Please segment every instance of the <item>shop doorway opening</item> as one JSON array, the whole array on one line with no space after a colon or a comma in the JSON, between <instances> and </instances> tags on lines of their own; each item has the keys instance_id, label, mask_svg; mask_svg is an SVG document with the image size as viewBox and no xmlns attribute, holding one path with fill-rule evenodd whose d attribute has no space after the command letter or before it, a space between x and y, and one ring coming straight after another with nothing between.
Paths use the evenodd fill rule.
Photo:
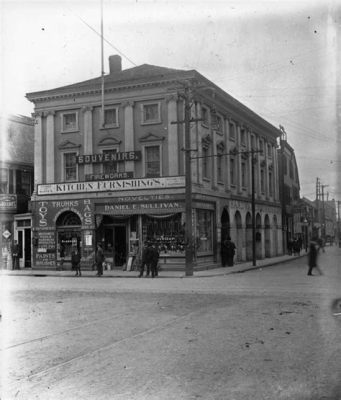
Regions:
<instances>
[{"instance_id":1,"label":"shop doorway opening","mask_svg":"<svg viewBox=\"0 0 341 400\"><path fill-rule=\"evenodd\" d=\"M56 221L57 235L58 246L57 251L57 259L60 260L60 251L63 246L65 255L65 261L71 261L71 253L73 247L77 247L78 251L80 251L81 237L81 221L78 215L70 211L68 211L61 214Z\"/></svg>"},{"instance_id":2,"label":"shop doorway opening","mask_svg":"<svg viewBox=\"0 0 341 400\"><path fill-rule=\"evenodd\" d=\"M105 259L114 267L122 267L126 263L128 254L127 237L127 222L115 219L108 216L104 216L101 224L98 230L98 241L102 243L102 247L104 252Z\"/></svg>"}]
</instances>

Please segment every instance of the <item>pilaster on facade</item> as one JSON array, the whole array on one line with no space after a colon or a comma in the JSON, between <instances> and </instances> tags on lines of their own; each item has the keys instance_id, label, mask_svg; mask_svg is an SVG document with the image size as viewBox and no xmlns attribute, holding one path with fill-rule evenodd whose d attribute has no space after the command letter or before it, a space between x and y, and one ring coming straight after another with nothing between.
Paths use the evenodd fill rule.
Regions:
<instances>
[{"instance_id":1,"label":"pilaster on facade","mask_svg":"<svg viewBox=\"0 0 341 400\"><path fill-rule=\"evenodd\" d=\"M124 109L124 134L125 152L134 151L134 101L125 101L122 105ZM135 172L135 163L132 161L127 161L125 167L126 171L130 171Z\"/></svg>"},{"instance_id":2,"label":"pilaster on facade","mask_svg":"<svg viewBox=\"0 0 341 400\"><path fill-rule=\"evenodd\" d=\"M270 196L270 192L269 173L269 161L268 144L270 144L266 141L264 141L264 145L265 163L265 195L267 200L269 200Z\"/></svg>"},{"instance_id":3,"label":"pilaster on facade","mask_svg":"<svg viewBox=\"0 0 341 400\"><path fill-rule=\"evenodd\" d=\"M202 157L203 153L203 145L202 141L204 136L203 128L201 122L196 122L197 128L197 141L196 145L197 151L197 157L198 157L196 161L197 167L197 171L198 175L197 177L197 181L201 186L203 183L203 161ZM202 117L202 107L201 103L197 103L197 113L196 111L197 118L201 119Z\"/></svg>"},{"instance_id":4,"label":"pilaster on facade","mask_svg":"<svg viewBox=\"0 0 341 400\"><path fill-rule=\"evenodd\" d=\"M179 155L178 132L178 124L174 124L174 122L178 121L177 104L178 99L177 95L167 95L166 98L167 107L168 123L168 176L175 176L179 174Z\"/></svg>"},{"instance_id":5,"label":"pilaster on facade","mask_svg":"<svg viewBox=\"0 0 341 400\"><path fill-rule=\"evenodd\" d=\"M274 146L272 147L273 153L273 158L274 172L273 176L274 182L274 199L275 201L279 201L279 180L278 161L278 154L277 150Z\"/></svg>"},{"instance_id":6,"label":"pilaster on facade","mask_svg":"<svg viewBox=\"0 0 341 400\"><path fill-rule=\"evenodd\" d=\"M43 112L37 112L32 115L35 119L34 132L34 185L36 191L36 185L43 183L43 156L44 152L43 145L44 141L43 140Z\"/></svg>"},{"instance_id":7,"label":"pilaster on facade","mask_svg":"<svg viewBox=\"0 0 341 400\"><path fill-rule=\"evenodd\" d=\"M218 182L217 175L217 133L214 128L212 124L212 120L211 111L209 114L209 123L210 131L212 139L212 145L211 152L213 157L212 158L211 167L212 165L212 172L211 176L212 186L215 190L217 187Z\"/></svg>"},{"instance_id":8,"label":"pilaster on facade","mask_svg":"<svg viewBox=\"0 0 341 400\"><path fill-rule=\"evenodd\" d=\"M51 183L55 182L55 132L54 121L55 111L48 111L46 114L46 153L45 151L46 159L44 160L46 175L46 183Z\"/></svg>"},{"instance_id":9,"label":"pilaster on facade","mask_svg":"<svg viewBox=\"0 0 341 400\"><path fill-rule=\"evenodd\" d=\"M256 178L257 186L257 190L256 195L258 199L261 199L262 198L261 171L261 166L262 158L261 153L257 153L257 162L255 166ZM256 139L257 147L257 149L260 149L260 139L258 136Z\"/></svg>"},{"instance_id":10,"label":"pilaster on facade","mask_svg":"<svg viewBox=\"0 0 341 400\"><path fill-rule=\"evenodd\" d=\"M83 140L84 150L84 154L88 155L93 153L93 136L92 121L92 117L93 107L89 106L84 106L82 110L84 117L84 135ZM85 164L84 167L84 173L85 175L94 173L93 172L93 165L91 164Z\"/></svg>"},{"instance_id":11,"label":"pilaster on facade","mask_svg":"<svg viewBox=\"0 0 341 400\"><path fill-rule=\"evenodd\" d=\"M242 173L241 175L242 168L241 163L242 165L241 145L241 127L239 123L237 126L236 138L237 146L238 153L236 157L237 159L237 190L238 194L241 194L242 192Z\"/></svg>"},{"instance_id":12,"label":"pilaster on facade","mask_svg":"<svg viewBox=\"0 0 341 400\"><path fill-rule=\"evenodd\" d=\"M249 175L248 184L248 192L249 196L252 196L252 169L253 155L254 154L250 153L248 155L248 177ZM252 132L249 128L247 131L247 150L250 152L252 149Z\"/></svg>"},{"instance_id":13,"label":"pilaster on facade","mask_svg":"<svg viewBox=\"0 0 341 400\"><path fill-rule=\"evenodd\" d=\"M224 138L226 145L226 153L230 153L232 146L231 148L230 133L230 123L231 119L232 118L228 117L224 119L224 124L225 130L224 128L225 135L224 133ZM230 174L230 155L224 156L225 160L226 173L225 182L225 189L226 191L230 191L231 187Z\"/></svg>"}]
</instances>

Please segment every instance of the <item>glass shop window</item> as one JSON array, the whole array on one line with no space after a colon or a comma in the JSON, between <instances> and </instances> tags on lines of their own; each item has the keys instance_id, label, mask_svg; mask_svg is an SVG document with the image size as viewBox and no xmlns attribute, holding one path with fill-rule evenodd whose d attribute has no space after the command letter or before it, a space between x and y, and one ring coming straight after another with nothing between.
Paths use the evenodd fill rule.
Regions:
<instances>
[{"instance_id":1,"label":"glass shop window","mask_svg":"<svg viewBox=\"0 0 341 400\"><path fill-rule=\"evenodd\" d=\"M196 240L196 249L198 253L211 252L213 251L213 212L209 210L203 210L197 209L197 217Z\"/></svg>"}]
</instances>

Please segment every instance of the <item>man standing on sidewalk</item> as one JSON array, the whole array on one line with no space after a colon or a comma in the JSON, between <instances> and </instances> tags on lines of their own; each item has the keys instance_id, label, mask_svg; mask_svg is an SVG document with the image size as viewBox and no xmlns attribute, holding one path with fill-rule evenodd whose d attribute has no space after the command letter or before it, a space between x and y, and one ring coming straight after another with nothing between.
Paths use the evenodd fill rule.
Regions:
<instances>
[{"instance_id":1,"label":"man standing on sidewalk","mask_svg":"<svg viewBox=\"0 0 341 400\"><path fill-rule=\"evenodd\" d=\"M104 256L103 250L100 243L97 244L97 249L95 258L96 264L97 272L96 276L102 276L103 274L103 263L105 259Z\"/></svg>"}]
</instances>

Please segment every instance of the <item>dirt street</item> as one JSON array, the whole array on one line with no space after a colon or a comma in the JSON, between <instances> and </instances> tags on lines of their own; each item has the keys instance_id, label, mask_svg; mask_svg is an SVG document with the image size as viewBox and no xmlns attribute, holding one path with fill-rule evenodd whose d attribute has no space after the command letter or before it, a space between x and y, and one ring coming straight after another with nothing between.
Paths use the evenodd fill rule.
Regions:
<instances>
[{"instance_id":1,"label":"dirt street","mask_svg":"<svg viewBox=\"0 0 341 400\"><path fill-rule=\"evenodd\" d=\"M341 250L335 247L326 249L320 260L325 276L307 277L305 259L258 270L225 276L199 278L115 279L2 276L2 321L1 325L2 381L2 400L17 399L28 400L32 399L161 400L219 399L238 400L290 399L305 400L341 400L341 321L331 315L330 308L331 299L341 296Z\"/></svg>"}]
</instances>

